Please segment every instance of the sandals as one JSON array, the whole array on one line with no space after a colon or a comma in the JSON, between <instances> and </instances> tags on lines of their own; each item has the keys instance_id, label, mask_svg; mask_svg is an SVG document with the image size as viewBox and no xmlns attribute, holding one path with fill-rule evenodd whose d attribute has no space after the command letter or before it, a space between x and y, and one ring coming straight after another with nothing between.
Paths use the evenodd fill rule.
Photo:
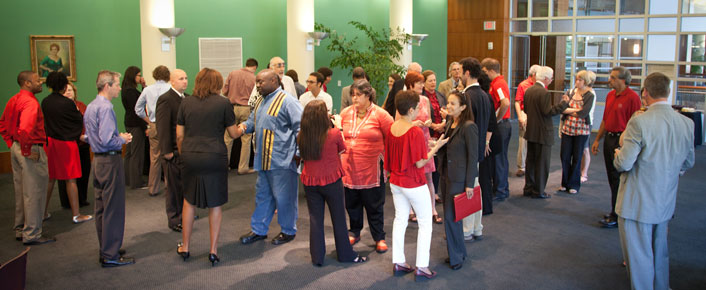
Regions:
<instances>
[{"instance_id":1,"label":"sandals","mask_svg":"<svg viewBox=\"0 0 706 290\"><path fill-rule=\"evenodd\" d=\"M358 255L353 261L352 259L352 263L363 263L367 262L368 258L367 256L362 256Z\"/></svg>"},{"instance_id":2,"label":"sandals","mask_svg":"<svg viewBox=\"0 0 706 290\"><path fill-rule=\"evenodd\" d=\"M437 215L433 215L433 222L436 224L443 224L443 220L442 218L438 216L438 213Z\"/></svg>"},{"instance_id":3,"label":"sandals","mask_svg":"<svg viewBox=\"0 0 706 290\"><path fill-rule=\"evenodd\" d=\"M579 192L575 189L569 189L568 192L570 194L576 194Z\"/></svg>"}]
</instances>

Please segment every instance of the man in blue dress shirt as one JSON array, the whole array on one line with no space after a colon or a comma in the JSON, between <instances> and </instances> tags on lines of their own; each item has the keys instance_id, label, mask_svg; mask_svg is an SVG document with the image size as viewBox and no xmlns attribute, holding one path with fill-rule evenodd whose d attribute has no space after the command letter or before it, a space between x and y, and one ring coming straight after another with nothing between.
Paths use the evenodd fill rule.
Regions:
<instances>
[{"instance_id":1,"label":"man in blue dress shirt","mask_svg":"<svg viewBox=\"0 0 706 290\"><path fill-rule=\"evenodd\" d=\"M99 72L96 84L98 89L98 96L88 105L84 115L84 124L86 132L86 142L90 145L94 155L93 164L91 169L94 176L95 214L96 227L100 250L100 261L103 267L116 267L135 263L134 258L122 256L120 248L122 244L125 220L125 181L122 155L122 145L128 143L133 139L129 133L118 133L116 117L111 100L117 97L121 89L119 80L120 73L105 70Z\"/></svg>"},{"instance_id":2,"label":"man in blue dress shirt","mask_svg":"<svg viewBox=\"0 0 706 290\"><path fill-rule=\"evenodd\" d=\"M251 219L251 231L240 238L243 245L267 238L267 232L275 210L278 209L278 222L281 227L281 233L271 241L276 245L286 243L294 239L296 231L298 185L296 163L294 159L296 152L296 137L300 128L301 117L303 109L297 98L282 89L282 84L277 74L273 71L268 69L260 72L256 77L256 87L262 97L255 102L254 109L246 122L239 125L240 133L255 133L256 141L254 168L258 173L256 185L256 207Z\"/></svg>"}]
</instances>

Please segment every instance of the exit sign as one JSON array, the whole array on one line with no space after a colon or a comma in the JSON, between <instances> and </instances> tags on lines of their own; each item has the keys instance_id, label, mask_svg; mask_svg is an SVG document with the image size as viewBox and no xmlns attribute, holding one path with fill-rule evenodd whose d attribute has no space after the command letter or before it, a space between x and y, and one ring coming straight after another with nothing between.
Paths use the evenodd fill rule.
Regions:
<instances>
[{"instance_id":1,"label":"exit sign","mask_svg":"<svg viewBox=\"0 0 706 290\"><path fill-rule=\"evenodd\" d=\"M495 30L496 28L496 22L494 21L484 21L483 26L485 31L486 30Z\"/></svg>"}]
</instances>

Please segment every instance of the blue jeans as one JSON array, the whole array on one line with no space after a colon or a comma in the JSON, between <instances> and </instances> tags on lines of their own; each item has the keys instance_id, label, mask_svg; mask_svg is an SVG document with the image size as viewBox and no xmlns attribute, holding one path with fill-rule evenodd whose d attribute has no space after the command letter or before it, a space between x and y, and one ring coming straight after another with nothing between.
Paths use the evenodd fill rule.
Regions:
<instances>
[{"instance_id":1,"label":"blue jeans","mask_svg":"<svg viewBox=\"0 0 706 290\"><path fill-rule=\"evenodd\" d=\"M560 155L562 167L562 173L561 186L570 189L575 189L578 193L581 185L580 181L581 173L581 163L583 155L584 146L589 135L583 135L571 136L562 133Z\"/></svg>"},{"instance_id":2,"label":"blue jeans","mask_svg":"<svg viewBox=\"0 0 706 290\"><path fill-rule=\"evenodd\" d=\"M298 174L294 171L287 169L258 171L258 177L256 183L256 206L251 219L251 227L253 232L258 235L266 235L275 210L278 209L278 222L281 228L281 232L288 235L295 235L297 230L296 223L298 215Z\"/></svg>"}]
</instances>

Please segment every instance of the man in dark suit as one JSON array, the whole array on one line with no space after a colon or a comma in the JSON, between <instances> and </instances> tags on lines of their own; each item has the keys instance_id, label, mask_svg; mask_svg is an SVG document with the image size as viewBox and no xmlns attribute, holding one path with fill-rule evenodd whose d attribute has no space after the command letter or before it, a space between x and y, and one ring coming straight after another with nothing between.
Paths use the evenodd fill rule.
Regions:
<instances>
[{"instance_id":1,"label":"man in dark suit","mask_svg":"<svg viewBox=\"0 0 706 290\"><path fill-rule=\"evenodd\" d=\"M474 116L476 125L478 126L478 162L481 163L487 157L490 152L489 146L492 133L492 127L488 126L495 121L492 107L489 96L480 88L478 81L482 73L480 63L476 58L469 57L461 60L462 72L462 80L465 87L463 92L471 105L472 112ZM482 226L479 220L476 224L468 217L464 219L464 240L472 240L482 235ZM483 215L492 213L492 195L488 195L487 198L483 198ZM481 178L490 178L490 172L486 170L482 172L483 168L479 168L479 183Z\"/></svg>"},{"instance_id":2,"label":"man in dark suit","mask_svg":"<svg viewBox=\"0 0 706 290\"><path fill-rule=\"evenodd\" d=\"M527 149L526 170L524 191L524 195L534 198L550 198L550 195L544 192L549 173L551 150L556 132L553 125L552 116L557 115L564 111L568 106L569 99L567 95L562 95L562 101L552 107L552 99L551 95L546 88L553 80L553 69L544 65L537 73L535 84L528 89L525 94L525 112L527 115L527 125L525 135L527 142Z\"/></svg>"},{"instance_id":3,"label":"man in dark suit","mask_svg":"<svg viewBox=\"0 0 706 290\"><path fill-rule=\"evenodd\" d=\"M158 140L161 154L166 170L165 174L167 191L165 196L166 200L166 210L169 228L176 232L182 232L182 221L181 216L183 204L183 191L181 173L182 164L181 159L178 153L176 141L176 131L177 115L181 102L185 96L184 92L188 85L187 75L183 70L177 69L170 74L170 78L171 88L165 93L158 98L156 109L156 119Z\"/></svg>"}]
</instances>

